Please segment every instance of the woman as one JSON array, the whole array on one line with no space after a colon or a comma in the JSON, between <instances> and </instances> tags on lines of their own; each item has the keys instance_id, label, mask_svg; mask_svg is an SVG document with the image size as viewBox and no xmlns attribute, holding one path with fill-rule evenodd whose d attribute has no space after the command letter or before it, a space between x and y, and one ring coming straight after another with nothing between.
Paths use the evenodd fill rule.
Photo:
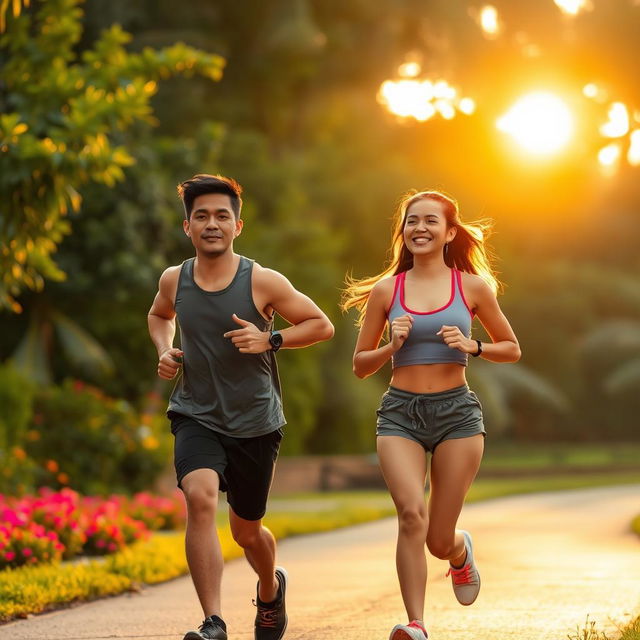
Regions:
<instances>
[{"instance_id":1,"label":"woman","mask_svg":"<svg viewBox=\"0 0 640 640\"><path fill-rule=\"evenodd\" d=\"M480 577L474 560L471 535L455 528L466 495L482 459L485 433L480 402L466 384L465 369L469 355L495 362L516 362L521 351L513 331L496 300L497 281L490 266L481 225L463 224L455 201L437 190L409 193L400 204L396 220L389 267L379 275L359 281L349 280L342 309L357 308L360 312L360 330L353 359L354 372L361 379L373 374L392 358L392 380L377 412L377 449L382 472L395 505L399 523L396 562L402 596L409 622L393 627L389 640L424 640L428 637L423 618L427 571L424 543L435 557L449 560L454 594L463 606L474 603L480 588ZM487 344L470 337L473 316L477 316L491 339ZM426 452L432 453L428 505L424 494L427 466ZM390 341L379 347L387 322L390 326Z\"/></svg>"}]
</instances>

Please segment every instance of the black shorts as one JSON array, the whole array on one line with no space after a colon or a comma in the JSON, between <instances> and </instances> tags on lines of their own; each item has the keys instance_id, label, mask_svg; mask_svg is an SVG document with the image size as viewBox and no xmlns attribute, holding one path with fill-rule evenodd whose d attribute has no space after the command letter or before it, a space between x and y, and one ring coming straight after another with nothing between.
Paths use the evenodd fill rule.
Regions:
<instances>
[{"instance_id":1,"label":"black shorts","mask_svg":"<svg viewBox=\"0 0 640 640\"><path fill-rule=\"evenodd\" d=\"M281 428L261 436L246 438L237 438L225 435L205 427L190 417L170 411L168 415L171 422L171 431L175 437L174 458L178 487L182 488L182 479L192 471L203 468L212 469L218 473L220 480L220 491L227 491L227 501L235 513L240 517L247 520L260 520L264 515L283 432Z\"/></svg>"}]
</instances>

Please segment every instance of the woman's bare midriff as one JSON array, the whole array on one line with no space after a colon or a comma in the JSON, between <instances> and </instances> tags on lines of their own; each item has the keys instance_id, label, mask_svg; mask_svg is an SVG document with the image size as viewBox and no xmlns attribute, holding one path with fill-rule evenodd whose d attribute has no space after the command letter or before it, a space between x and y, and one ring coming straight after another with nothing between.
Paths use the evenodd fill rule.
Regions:
<instances>
[{"instance_id":1,"label":"woman's bare midriff","mask_svg":"<svg viewBox=\"0 0 640 640\"><path fill-rule=\"evenodd\" d=\"M451 363L443 363L441 364L429 364L413 365L395 368L392 373L391 386L414 393L435 393L458 387L466 384L465 367L459 364Z\"/></svg>"}]
</instances>

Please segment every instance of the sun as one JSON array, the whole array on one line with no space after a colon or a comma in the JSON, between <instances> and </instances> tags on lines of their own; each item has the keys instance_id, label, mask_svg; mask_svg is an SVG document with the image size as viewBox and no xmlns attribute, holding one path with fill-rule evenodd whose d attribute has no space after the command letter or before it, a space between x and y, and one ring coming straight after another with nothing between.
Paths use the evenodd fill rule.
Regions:
<instances>
[{"instance_id":1,"label":"sun","mask_svg":"<svg viewBox=\"0 0 640 640\"><path fill-rule=\"evenodd\" d=\"M565 102L557 96L548 92L539 91L528 94L519 99L507 112L497 120L496 125L498 129L512 136L515 141L528 152L541 155L556 153L566 146L572 136L574 128L574 121L571 111Z\"/></svg>"}]
</instances>

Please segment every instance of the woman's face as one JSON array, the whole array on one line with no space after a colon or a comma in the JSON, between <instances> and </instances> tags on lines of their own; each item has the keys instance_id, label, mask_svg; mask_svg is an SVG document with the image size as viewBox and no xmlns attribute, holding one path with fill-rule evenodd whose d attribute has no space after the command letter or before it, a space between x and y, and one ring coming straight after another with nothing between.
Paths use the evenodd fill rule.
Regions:
<instances>
[{"instance_id":1,"label":"woman's face","mask_svg":"<svg viewBox=\"0 0 640 640\"><path fill-rule=\"evenodd\" d=\"M434 253L442 253L445 243L450 242L455 236L456 231L455 227L449 227L447 221L445 213L445 205L437 200L425 198L413 202L409 207L406 213L403 234L405 244L410 252L415 255L424 255Z\"/></svg>"}]
</instances>

